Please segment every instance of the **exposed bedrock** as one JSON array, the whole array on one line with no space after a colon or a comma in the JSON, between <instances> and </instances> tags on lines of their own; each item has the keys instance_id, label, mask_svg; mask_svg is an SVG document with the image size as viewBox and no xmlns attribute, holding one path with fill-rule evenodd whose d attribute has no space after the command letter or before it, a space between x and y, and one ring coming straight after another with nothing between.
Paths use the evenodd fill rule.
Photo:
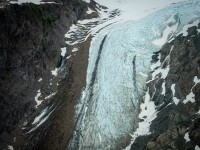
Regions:
<instances>
[{"instance_id":1,"label":"exposed bedrock","mask_svg":"<svg viewBox=\"0 0 200 150\"><path fill-rule=\"evenodd\" d=\"M133 150L137 149L144 150L158 150L162 149L164 150L172 149L185 150L194 149L200 144L199 135L199 125L200 115L199 111L200 101L200 94L199 96L200 85L198 80L200 77L200 73L199 69L200 65L200 35L197 31L197 27L189 28L187 37L181 35L177 37L170 43L165 44L161 50L153 57L153 62L161 62L162 66L161 68L165 69L169 65L170 69L166 78L163 80L161 74L157 74L157 78L147 84L151 100L156 104L157 108L157 118L153 120L150 126L151 134L145 136L141 136L136 139L131 148ZM151 80L152 76L160 67L158 67L148 76L149 80ZM161 55L160 59L155 57L155 56Z\"/></svg>"},{"instance_id":2,"label":"exposed bedrock","mask_svg":"<svg viewBox=\"0 0 200 150\"><path fill-rule=\"evenodd\" d=\"M9 5L2 9L0 9L0 64L0 136L0 149L7 147L7 144L12 143L13 137L15 134L15 129L21 128L27 120L31 119L31 115L37 111L41 111L39 107L36 111L36 103L35 98L39 89L43 93L39 100L44 100L49 95L57 90L57 86L50 86L50 82L54 77L51 71L62 66L62 70L56 80L63 79L68 83L71 76L71 62L66 61L66 59L61 56L61 48L64 47L70 48L65 43L64 35L69 29L71 25L81 19L96 17L97 13L89 17L86 12L89 5L93 6L95 3L88 4L79 0L66 0L68 1L63 1L56 4L47 4L37 5L32 3L20 5L15 4L13 5ZM51 100L47 100L40 106L43 108ZM61 100L57 98L54 102Z\"/></svg>"}]
</instances>

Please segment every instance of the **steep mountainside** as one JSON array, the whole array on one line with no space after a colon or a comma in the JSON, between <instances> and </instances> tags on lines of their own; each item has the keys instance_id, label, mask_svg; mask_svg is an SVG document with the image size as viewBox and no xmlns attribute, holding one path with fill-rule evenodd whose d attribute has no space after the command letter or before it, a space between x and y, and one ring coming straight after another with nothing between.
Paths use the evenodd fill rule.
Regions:
<instances>
[{"instance_id":1,"label":"steep mountainside","mask_svg":"<svg viewBox=\"0 0 200 150\"><path fill-rule=\"evenodd\" d=\"M200 86L200 44L200 33L198 32L200 28L200 24L196 27L192 27L188 29L188 35L184 37L182 33L169 43L165 44L161 50L154 55L152 60L153 64L159 64L152 71L148 78L147 83L147 91L146 95L149 95L149 99L155 103L157 110L157 116L152 122L150 126L150 134L136 138L135 141L131 147L132 150L138 149L143 150L143 149L154 150L161 150L159 149L167 150L171 149L186 150L190 150L198 149L198 145L200 145ZM164 80L161 72L169 67L170 68L168 74Z\"/></svg>"},{"instance_id":2,"label":"steep mountainside","mask_svg":"<svg viewBox=\"0 0 200 150\"><path fill-rule=\"evenodd\" d=\"M64 79L69 80L70 72L70 62L67 62L65 58L61 54L61 48L64 47L65 52L67 50L64 36L72 24L78 22L76 20L93 17L86 14L88 4L78 0L68 0L57 3L37 5L32 3L20 5L15 4L13 5L9 5L2 9L0 9L0 63L0 136L0 149L7 147L7 144L11 143L16 133L16 129L25 125L31 120L31 115L40 111L46 105L52 105L52 98L58 88L58 82ZM54 107L60 104L58 99L53 102L56 103ZM58 76L55 68L61 68ZM43 100L43 102L40 106L41 100Z\"/></svg>"}]
</instances>

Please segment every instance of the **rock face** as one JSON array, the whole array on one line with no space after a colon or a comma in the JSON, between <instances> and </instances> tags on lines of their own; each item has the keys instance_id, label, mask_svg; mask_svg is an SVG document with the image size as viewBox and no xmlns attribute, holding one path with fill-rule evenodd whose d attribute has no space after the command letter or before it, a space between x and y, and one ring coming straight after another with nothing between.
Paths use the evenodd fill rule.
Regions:
<instances>
[{"instance_id":1,"label":"rock face","mask_svg":"<svg viewBox=\"0 0 200 150\"><path fill-rule=\"evenodd\" d=\"M200 87L200 73L199 69L200 65L200 35L196 27L191 27L193 28L189 28L187 36L180 35L176 37L173 41L164 45L160 52L156 53L152 58L153 58L152 62L154 63L160 61L162 69L170 68L168 74L165 79L161 79L161 74L157 74L155 79L146 83L149 90L150 97L152 101L156 104L157 108L157 118L153 120L150 126L151 134L145 136L141 136L136 139L131 148L132 150L139 149L141 150L146 149L150 150L171 149L176 149L181 150L186 149L188 150L197 148L200 143L200 128L199 123L200 119L200 115L199 111L200 107L200 97L199 93ZM158 67L149 75L149 79L151 79L155 72L160 68Z\"/></svg>"},{"instance_id":2,"label":"rock face","mask_svg":"<svg viewBox=\"0 0 200 150\"><path fill-rule=\"evenodd\" d=\"M36 103L35 98L39 89L42 91L42 95L39 99L45 99L50 93L55 92L57 87L53 86L49 86L51 79L54 78L51 71L62 66L63 61L63 57L61 57L61 48L65 46L64 37L65 33L69 30L69 27L79 19L83 19L86 18L87 4L79 0L66 0L68 1L63 1L56 4L50 4L36 5L32 3L20 5L10 5L0 10L0 55L0 130L0 149L4 149L6 145L10 142L13 132L17 128L22 126L26 119L30 119L30 115L36 112ZM62 70L61 79L66 78L68 79L70 75L70 64L66 63ZM49 100L40 105L44 105L51 102Z\"/></svg>"}]
</instances>

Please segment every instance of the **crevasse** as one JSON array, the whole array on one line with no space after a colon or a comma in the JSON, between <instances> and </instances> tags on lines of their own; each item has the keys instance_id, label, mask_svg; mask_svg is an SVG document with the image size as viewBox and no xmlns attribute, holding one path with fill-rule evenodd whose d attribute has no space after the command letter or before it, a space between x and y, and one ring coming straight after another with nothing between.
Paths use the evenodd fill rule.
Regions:
<instances>
[{"instance_id":1,"label":"crevasse","mask_svg":"<svg viewBox=\"0 0 200 150\"><path fill-rule=\"evenodd\" d=\"M77 107L77 114L76 130L68 148L70 149L93 150L122 149L122 145L124 146L128 139L130 133L137 127L138 119L138 102L142 99L147 75L150 70L151 61L151 57L154 52L159 50L163 44L178 34L182 30L184 26L200 18L200 13L199 9L200 3L198 0L192 0L176 4L154 13L138 21L127 21L122 23L109 26L105 28L96 36L91 45L89 61L87 73L87 84L80 101L80 103ZM161 42L159 43L159 38Z\"/></svg>"}]
</instances>

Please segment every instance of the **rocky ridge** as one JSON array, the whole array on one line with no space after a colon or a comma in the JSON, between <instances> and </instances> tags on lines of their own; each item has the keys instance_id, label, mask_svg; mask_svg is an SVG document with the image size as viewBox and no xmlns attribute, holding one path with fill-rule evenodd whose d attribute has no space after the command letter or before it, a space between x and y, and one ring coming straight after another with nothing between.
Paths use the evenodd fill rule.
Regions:
<instances>
[{"instance_id":1,"label":"rocky ridge","mask_svg":"<svg viewBox=\"0 0 200 150\"><path fill-rule=\"evenodd\" d=\"M200 145L200 136L199 119L200 115L199 111L200 101L199 93L200 87L199 81L200 75L199 67L200 51L200 35L196 27L192 27L188 29L188 35L186 36L180 35L170 42L165 44L162 49L153 56L152 57L152 63L154 64L158 63L159 64L150 74L148 78L147 85L148 92L150 96L150 100L154 102L156 106L157 110L157 117L152 122L150 126L150 135L141 136L137 137L131 147L132 150L136 149L145 150L176 150L191 150L198 149ZM158 71L161 69L165 70L169 67L170 68L167 75L165 79L163 79L162 73ZM200 23L197 28L200 29Z\"/></svg>"}]
</instances>

